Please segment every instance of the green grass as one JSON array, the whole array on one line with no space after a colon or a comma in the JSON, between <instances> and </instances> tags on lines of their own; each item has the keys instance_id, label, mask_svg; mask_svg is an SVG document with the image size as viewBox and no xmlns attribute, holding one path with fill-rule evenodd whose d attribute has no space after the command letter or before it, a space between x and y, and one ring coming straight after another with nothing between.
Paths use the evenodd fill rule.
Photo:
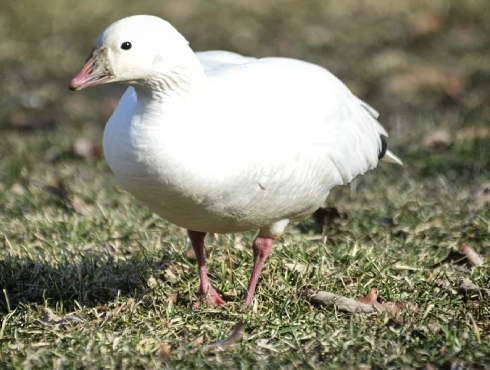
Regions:
<instances>
[{"instance_id":1,"label":"green grass","mask_svg":"<svg viewBox=\"0 0 490 370\"><path fill-rule=\"evenodd\" d=\"M295 1L137 2L53 1L48 4L25 0L21 2L6 1L0 5L0 29L9 36L0 41L0 70L5 79L0 86L0 203L0 368L22 369L149 368L269 368L274 365L295 368L425 368L429 364L441 368L490 368L490 298L478 294L468 295L458 289L461 279L467 278L480 287L490 287L489 262L474 268L431 267L465 242L489 260L490 207L474 198L475 191L490 180L490 147L486 136L476 133L490 121L489 7L486 0L410 2L373 1L357 2ZM308 59L328 67L382 113L382 122L390 132L390 146L405 162L404 168L384 164L351 185L333 191L329 203L346 214L346 218L329 221L321 234L311 218L291 227L276 244L260 279L255 303L247 310L240 303L251 268L253 232L234 235L210 235L207 240L210 278L229 303L224 309L192 308L199 283L195 263L184 256L188 246L185 231L155 216L118 188L102 157L89 163L72 154L73 143L81 137L97 143L120 88L107 86L74 94L67 91L68 80L80 68L98 32L112 21L132 13L153 13L171 20L197 49L224 48L255 55L278 54ZM351 298L363 296L374 286L383 301L409 301L418 305L417 313L355 315L308 303L302 294L306 289L328 291ZM442 82L411 85L413 78L392 90L393 78L421 66L462 75L460 95ZM213 355L205 353L205 345L228 336L235 322L245 322L246 335L238 347ZM442 127L454 136L454 144L440 151L424 151L419 144L424 135ZM442 22L433 33L414 35L414 16L431 13ZM55 195L45 187L61 180L77 203ZM80 318L64 326L42 318L47 307L62 319ZM170 354L162 360L161 344L170 346Z\"/></svg>"}]
</instances>

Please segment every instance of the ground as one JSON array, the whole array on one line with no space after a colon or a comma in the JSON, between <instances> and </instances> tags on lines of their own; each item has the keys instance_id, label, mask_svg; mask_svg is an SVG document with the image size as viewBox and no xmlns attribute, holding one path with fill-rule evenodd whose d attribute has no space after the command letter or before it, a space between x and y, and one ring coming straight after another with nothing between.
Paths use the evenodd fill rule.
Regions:
<instances>
[{"instance_id":1,"label":"ground","mask_svg":"<svg viewBox=\"0 0 490 370\"><path fill-rule=\"evenodd\" d=\"M27 0L21 2L5 1L0 4L0 69L2 77L0 88L0 219L2 242L0 253L0 368L28 369L65 368L268 368L274 365L290 368L490 368L490 303L489 288L490 174L490 98L490 6L487 0L403 1L374 0L337 2L318 0L164 1L115 2L59 0L44 2ZM185 231L153 215L117 186L102 156L100 144L103 127L124 88L104 86L77 93L68 92L69 79L79 71L98 33L111 22L129 14L157 14L172 22L188 39L195 50L226 49L249 55L279 55L305 59L327 67L381 113L380 120L390 133L389 146L406 163L403 167L385 164L347 187L336 189L329 200L330 210L320 225L311 218L292 226L276 244L259 281L257 297L249 310L240 304L251 266L253 232L233 235L211 235L208 239L209 272L214 285L229 303L224 309L193 308L199 281L194 261L186 255L188 246ZM414 310L361 314L308 302L306 292L326 291L355 299L364 295L377 287L379 303L406 301ZM245 334L238 346L213 354L208 353L210 343L228 337L235 323L244 322ZM483 265L471 258L457 253L464 244L483 257ZM444 263L448 256L464 260L454 266ZM466 290L468 281L477 288Z\"/></svg>"}]
</instances>

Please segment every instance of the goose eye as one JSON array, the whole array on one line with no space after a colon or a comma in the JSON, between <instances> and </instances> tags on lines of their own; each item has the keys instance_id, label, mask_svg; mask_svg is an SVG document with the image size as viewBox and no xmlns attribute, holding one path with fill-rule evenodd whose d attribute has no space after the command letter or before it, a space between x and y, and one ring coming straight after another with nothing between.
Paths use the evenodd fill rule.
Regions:
<instances>
[{"instance_id":1,"label":"goose eye","mask_svg":"<svg viewBox=\"0 0 490 370\"><path fill-rule=\"evenodd\" d=\"M121 49L126 50L127 50L131 49L132 45L130 42L123 42L121 45Z\"/></svg>"}]
</instances>

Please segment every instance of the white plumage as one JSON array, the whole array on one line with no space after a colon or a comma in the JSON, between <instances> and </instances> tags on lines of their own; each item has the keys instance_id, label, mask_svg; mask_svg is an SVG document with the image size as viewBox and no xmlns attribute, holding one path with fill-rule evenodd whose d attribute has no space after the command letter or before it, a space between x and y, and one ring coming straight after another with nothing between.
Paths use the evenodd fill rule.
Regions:
<instances>
[{"instance_id":1,"label":"white plumage","mask_svg":"<svg viewBox=\"0 0 490 370\"><path fill-rule=\"evenodd\" d=\"M323 205L333 186L349 183L354 178L377 166L382 147L381 135L388 135L376 119L377 112L352 94L344 84L324 68L302 61L284 58L253 58L222 51L194 53L185 40L170 24L156 17L135 16L118 21L105 30L98 38L94 52L84 68L72 81L72 90L105 82L119 81L130 85L105 128L103 143L106 158L119 184L152 210L172 223L193 231L224 233L260 229L259 238L273 239L280 235L290 220L305 217ZM385 160L401 164L397 157L387 150ZM125 42L130 42L130 49L122 48ZM201 290L213 289L201 283Z\"/></svg>"}]
</instances>

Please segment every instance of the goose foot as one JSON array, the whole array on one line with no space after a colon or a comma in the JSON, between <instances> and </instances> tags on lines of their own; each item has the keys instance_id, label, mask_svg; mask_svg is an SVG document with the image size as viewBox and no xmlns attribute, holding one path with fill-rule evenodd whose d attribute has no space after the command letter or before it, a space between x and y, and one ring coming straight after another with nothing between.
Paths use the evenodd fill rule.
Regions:
<instances>
[{"instance_id":1,"label":"goose foot","mask_svg":"<svg viewBox=\"0 0 490 370\"><path fill-rule=\"evenodd\" d=\"M201 298L205 299L206 306L215 307L219 307L225 305L226 302L222 299L210 283L208 278L206 266L204 244L204 239L207 233L188 230L188 234L197 260L200 280L200 287L198 295ZM200 302L196 302L193 307L198 308Z\"/></svg>"}]
</instances>

